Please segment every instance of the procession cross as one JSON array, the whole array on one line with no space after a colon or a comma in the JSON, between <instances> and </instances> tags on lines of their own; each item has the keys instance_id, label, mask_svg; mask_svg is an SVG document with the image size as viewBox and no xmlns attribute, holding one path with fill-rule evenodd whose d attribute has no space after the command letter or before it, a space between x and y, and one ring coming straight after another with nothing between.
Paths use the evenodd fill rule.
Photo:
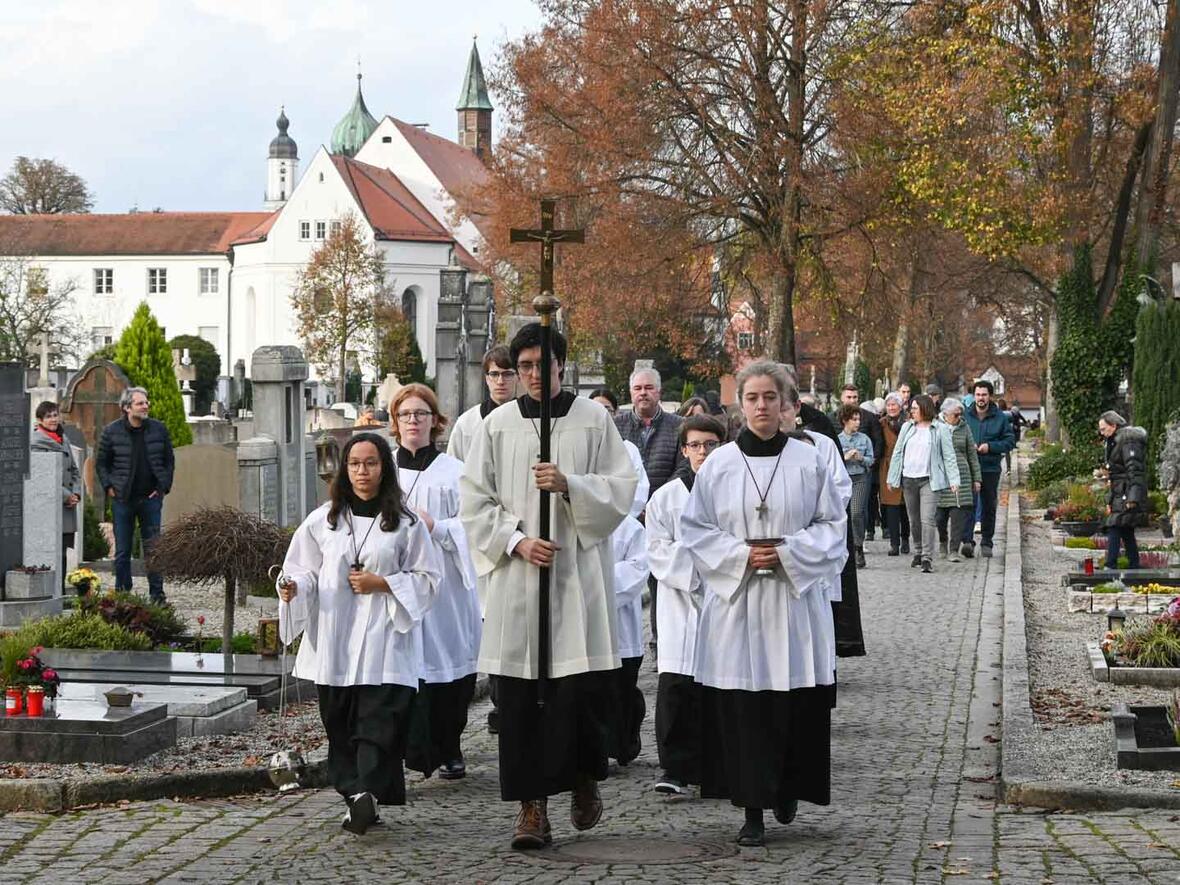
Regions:
<instances>
[{"instance_id":1,"label":"procession cross","mask_svg":"<svg viewBox=\"0 0 1180 885\"><path fill-rule=\"evenodd\" d=\"M540 242L542 246L540 288L542 293L532 302L541 325L541 349L540 370L541 388L539 442L539 458L542 463L551 462L552 406L551 374L552 354L552 320L560 304L553 294L554 243L584 243L584 230L559 230L554 227L556 200L541 200L541 229L510 229L510 242ZM540 566L538 578L538 676L537 703L541 709L545 707L551 655L550 642L551 625L550 606L551 567ZM551 541L551 502L549 493L541 490L539 499L540 537L542 541Z\"/></svg>"}]
</instances>

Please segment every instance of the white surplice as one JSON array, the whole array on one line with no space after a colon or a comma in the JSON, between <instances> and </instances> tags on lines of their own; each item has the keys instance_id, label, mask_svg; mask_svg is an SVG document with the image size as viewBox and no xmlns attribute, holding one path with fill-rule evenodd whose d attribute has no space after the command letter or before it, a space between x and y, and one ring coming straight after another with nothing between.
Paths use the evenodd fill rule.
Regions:
<instances>
[{"instance_id":1,"label":"white surplice","mask_svg":"<svg viewBox=\"0 0 1180 885\"><path fill-rule=\"evenodd\" d=\"M637 446L628 440L624 440L623 444L630 458L637 475L638 480L631 509L630 516L637 517L642 513L646 505L650 491L650 483L642 460L642 456Z\"/></svg>"},{"instance_id":2,"label":"white surplice","mask_svg":"<svg viewBox=\"0 0 1180 885\"><path fill-rule=\"evenodd\" d=\"M435 599L442 569L423 521L403 518L394 532L382 532L379 518L352 516L351 532L347 506L338 516L335 531L327 522L329 503L313 511L294 532L282 569L296 584L298 592L290 604L280 604L280 633L286 643L305 632L292 673L297 677L330 686L398 684L418 688L422 658L422 638L419 626ZM354 540L364 569L383 577L391 592L354 594L347 580L354 555Z\"/></svg>"},{"instance_id":3,"label":"white surplice","mask_svg":"<svg viewBox=\"0 0 1180 885\"><path fill-rule=\"evenodd\" d=\"M637 478L617 430L605 408L587 399L575 398L565 416L555 419L552 431L552 460L568 479L569 495L551 494L552 538L559 547L551 573L551 651L549 676L556 677L619 667L612 552L606 541L632 506ZM539 496L532 467L539 462L539 422L523 416L519 400L494 410L478 428L461 481L461 514L477 574L489 577L479 664L480 672L529 679L538 679L538 568L509 552L509 544L521 535L540 537Z\"/></svg>"},{"instance_id":4,"label":"white surplice","mask_svg":"<svg viewBox=\"0 0 1180 885\"><path fill-rule=\"evenodd\" d=\"M633 658L642 657L644 653L642 592L647 584L649 568L644 526L629 514L612 533L611 542L615 561L614 572L615 590L618 624L618 646L620 658Z\"/></svg>"},{"instance_id":5,"label":"white surplice","mask_svg":"<svg viewBox=\"0 0 1180 885\"><path fill-rule=\"evenodd\" d=\"M482 405L478 404L463 412L453 425L449 436L446 453L452 457L461 461L465 461L476 431L484 419L481 413Z\"/></svg>"},{"instance_id":6,"label":"white surplice","mask_svg":"<svg viewBox=\"0 0 1180 885\"><path fill-rule=\"evenodd\" d=\"M398 467L399 481L408 508L414 511L425 510L435 522L430 535L441 563L443 572L436 599L422 621L424 663L422 677L426 683L448 683L476 672L481 623L474 570L471 564L466 537L459 516L459 481L463 468L463 462L441 452L424 471Z\"/></svg>"},{"instance_id":7,"label":"white surplice","mask_svg":"<svg viewBox=\"0 0 1180 885\"><path fill-rule=\"evenodd\" d=\"M706 589L694 663L694 678L704 685L724 689L784 691L835 683L835 639L829 585L847 558L845 509L826 459L819 448L797 439L788 439L776 471L777 456L745 458L735 442L718 448L701 467L681 519L681 539L692 555ZM769 576L760 576L748 567L748 539L783 537L777 549L778 563ZM761 517L755 512L760 498L749 472L766 495L767 513Z\"/></svg>"},{"instance_id":8,"label":"white surplice","mask_svg":"<svg viewBox=\"0 0 1180 885\"><path fill-rule=\"evenodd\" d=\"M831 474L843 506L847 511L852 495L852 482L843 458L842 450L827 436L816 431L805 430L806 435L814 441ZM829 600L833 602L841 602L843 598L841 574L843 567L842 563L836 569L828 584L827 593Z\"/></svg>"},{"instance_id":9,"label":"white surplice","mask_svg":"<svg viewBox=\"0 0 1180 885\"><path fill-rule=\"evenodd\" d=\"M690 493L681 478L674 476L654 493L648 501L645 520L650 571L658 582L657 631L659 636L657 662L658 672L692 675L700 612L703 598L703 587L690 552L681 540L680 519Z\"/></svg>"}]
</instances>

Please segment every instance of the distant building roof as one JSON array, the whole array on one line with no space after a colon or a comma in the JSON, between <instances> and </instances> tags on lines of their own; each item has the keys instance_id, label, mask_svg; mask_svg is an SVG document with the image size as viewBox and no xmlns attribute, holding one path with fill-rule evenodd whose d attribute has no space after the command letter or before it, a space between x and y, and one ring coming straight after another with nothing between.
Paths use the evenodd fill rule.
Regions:
<instances>
[{"instance_id":1,"label":"distant building roof","mask_svg":"<svg viewBox=\"0 0 1180 885\"><path fill-rule=\"evenodd\" d=\"M378 126L378 122L367 109L362 95L361 82L362 75L358 72L356 94L352 107L334 128L329 146L333 154L342 154L352 158Z\"/></svg>"},{"instance_id":2,"label":"distant building roof","mask_svg":"<svg viewBox=\"0 0 1180 885\"><path fill-rule=\"evenodd\" d=\"M276 213L254 212L190 213L184 212L137 212L125 214L41 215L0 215L0 254L42 256L92 255L153 255L224 254L233 243L263 238Z\"/></svg>"},{"instance_id":3,"label":"distant building roof","mask_svg":"<svg viewBox=\"0 0 1180 885\"><path fill-rule=\"evenodd\" d=\"M493 110L487 91L486 83L476 43L473 41L467 69L456 110Z\"/></svg>"},{"instance_id":4,"label":"distant building roof","mask_svg":"<svg viewBox=\"0 0 1180 885\"><path fill-rule=\"evenodd\" d=\"M489 173L475 152L454 142L414 125L391 117L391 121L395 124L406 140L439 180L446 192L454 199L458 194L462 194L482 185L488 181ZM483 216L476 214L468 214L473 223L483 232Z\"/></svg>"},{"instance_id":5,"label":"distant building roof","mask_svg":"<svg viewBox=\"0 0 1180 885\"><path fill-rule=\"evenodd\" d=\"M298 159L298 152L296 142L288 135L289 121L285 114L285 108L282 108L276 122L278 133L269 146L269 157L281 159Z\"/></svg>"},{"instance_id":6,"label":"distant building roof","mask_svg":"<svg viewBox=\"0 0 1180 885\"><path fill-rule=\"evenodd\" d=\"M389 240L413 240L451 243L453 237L413 195L397 177L389 170L334 154L331 158L346 185L357 201L366 219L378 238Z\"/></svg>"}]
</instances>

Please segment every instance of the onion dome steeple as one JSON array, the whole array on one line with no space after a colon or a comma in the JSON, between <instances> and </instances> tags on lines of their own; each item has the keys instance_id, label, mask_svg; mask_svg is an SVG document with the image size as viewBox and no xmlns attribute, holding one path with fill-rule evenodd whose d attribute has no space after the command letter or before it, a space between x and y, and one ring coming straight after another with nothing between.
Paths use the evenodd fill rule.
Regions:
<instances>
[{"instance_id":1,"label":"onion dome steeple","mask_svg":"<svg viewBox=\"0 0 1180 885\"><path fill-rule=\"evenodd\" d=\"M377 127L378 122L367 109L362 95L361 84L362 74L358 69L357 76L357 89L354 103L348 112L335 127L332 134L330 145L331 153L342 154L353 157Z\"/></svg>"},{"instance_id":2,"label":"onion dome steeple","mask_svg":"<svg viewBox=\"0 0 1180 885\"><path fill-rule=\"evenodd\" d=\"M288 135L289 121L285 114L285 107L282 107L276 123L278 134L271 142L269 148L269 157L273 159L297 159L297 146L295 141Z\"/></svg>"}]
</instances>

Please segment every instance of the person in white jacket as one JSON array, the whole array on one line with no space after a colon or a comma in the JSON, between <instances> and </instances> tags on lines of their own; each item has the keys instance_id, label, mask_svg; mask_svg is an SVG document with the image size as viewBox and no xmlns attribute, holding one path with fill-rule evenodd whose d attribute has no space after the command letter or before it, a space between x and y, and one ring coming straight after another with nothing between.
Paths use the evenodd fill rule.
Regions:
<instances>
[{"instance_id":1,"label":"person in white jacket","mask_svg":"<svg viewBox=\"0 0 1180 885\"><path fill-rule=\"evenodd\" d=\"M644 527L635 517L628 515L612 533L611 540L615 561L614 572L615 596L618 625L618 645L621 667L615 671L616 687L616 715L610 755L625 766L638 757L641 750L640 728L646 712L644 695L637 685L640 668L643 660L643 608L642 593L647 581L649 570Z\"/></svg>"},{"instance_id":2,"label":"person in white jacket","mask_svg":"<svg viewBox=\"0 0 1180 885\"><path fill-rule=\"evenodd\" d=\"M328 779L349 804L343 827L360 835L378 819L379 805L405 805L404 754L412 705L418 686L422 657L420 625L436 596L442 571L426 524L405 508L389 444L374 432L353 435L342 451L338 473L330 486L330 500L310 514L294 533L282 568L285 576L279 586L281 635L285 643L304 633L292 675L316 683L321 716L329 742Z\"/></svg>"},{"instance_id":3,"label":"person in white jacket","mask_svg":"<svg viewBox=\"0 0 1180 885\"><path fill-rule=\"evenodd\" d=\"M680 518L689 497L696 474L712 451L725 442L726 428L712 416L699 415L686 418L679 429L679 443L687 464L653 494L647 505L646 518L648 557L651 573L659 583L662 604L658 611L660 640L657 661L659 675L656 705L656 736L658 755L663 774L654 786L657 792L674 795L686 795L689 784L700 784L701 720L700 687L693 679L693 664L703 588L691 554L681 542Z\"/></svg>"}]
</instances>

